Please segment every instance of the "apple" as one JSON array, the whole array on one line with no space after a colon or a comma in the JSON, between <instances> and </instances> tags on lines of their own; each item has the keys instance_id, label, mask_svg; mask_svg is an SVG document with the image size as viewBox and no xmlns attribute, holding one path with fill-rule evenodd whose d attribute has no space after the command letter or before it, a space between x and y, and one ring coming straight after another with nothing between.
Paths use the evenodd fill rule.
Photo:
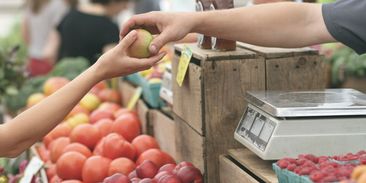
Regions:
<instances>
[{"instance_id":1,"label":"apple","mask_svg":"<svg viewBox=\"0 0 366 183\"><path fill-rule=\"evenodd\" d=\"M79 125L89 123L89 116L83 113L78 113L80 114L77 114L67 120L66 123L72 128L74 128Z\"/></svg>"},{"instance_id":2,"label":"apple","mask_svg":"<svg viewBox=\"0 0 366 183\"><path fill-rule=\"evenodd\" d=\"M113 174L113 175L108 177L103 180L103 183L130 183L130 181L128 177L120 173L115 173L117 174Z\"/></svg>"},{"instance_id":3,"label":"apple","mask_svg":"<svg viewBox=\"0 0 366 183\"><path fill-rule=\"evenodd\" d=\"M130 172L128 176L130 179L137 178L138 178L136 171L135 169L133 172L132 170L131 174Z\"/></svg>"},{"instance_id":4,"label":"apple","mask_svg":"<svg viewBox=\"0 0 366 183\"><path fill-rule=\"evenodd\" d=\"M130 179L131 183L140 183L141 179L139 178L134 178Z\"/></svg>"},{"instance_id":5,"label":"apple","mask_svg":"<svg viewBox=\"0 0 366 183\"><path fill-rule=\"evenodd\" d=\"M177 165L176 166L174 170L172 171L177 172L180 170L180 169L187 166L194 167L194 165L193 164L189 162L184 161L182 162L181 162Z\"/></svg>"},{"instance_id":6,"label":"apple","mask_svg":"<svg viewBox=\"0 0 366 183\"><path fill-rule=\"evenodd\" d=\"M33 106L41 101L45 98L45 97L46 96L41 93L35 93L31 95L30 95L28 99L27 100L27 107L29 108Z\"/></svg>"},{"instance_id":7,"label":"apple","mask_svg":"<svg viewBox=\"0 0 366 183\"><path fill-rule=\"evenodd\" d=\"M165 171L169 172L173 172L174 168L175 170L176 165L174 164L167 164L163 166L159 169L160 170L157 172L161 172Z\"/></svg>"},{"instance_id":8,"label":"apple","mask_svg":"<svg viewBox=\"0 0 366 183\"><path fill-rule=\"evenodd\" d=\"M202 176L201 172L197 168L190 166L185 166L178 170L177 175L183 183L202 183Z\"/></svg>"},{"instance_id":9,"label":"apple","mask_svg":"<svg viewBox=\"0 0 366 183\"><path fill-rule=\"evenodd\" d=\"M153 179L149 178L145 178L143 179L138 183L156 183L158 182Z\"/></svg>"},{"instance_id":10,"label":"apple","mask_svg":"<svg viewBox=\"0 0 366 183\"><path fill-rule=\"evenodd\" d=\"M146 58L151 56L149 49L149 47L153 39L153 36L147 31L143 29L137 29L135 30L137 33L137 37L134 43L129 47L128 51L128 55L132 57L139 58Z\"/></svg>"},{"instance_id":11,"label":"apple","mask_svg":"<svg viewBox=\"0 0 366 183\"><path fill-rule=\"evenodd\" d=\"M156 180L160 183L160 182L162 179L163 178L167 176L174 175L173 172L163 171L161 172L160 172L153 178Z\"/></svg>"},{"instance_id":12,"label":"apple","mask_svg":"<svg viewBox=\"0 0 366 183\"><path fill-rule=\"evenodd\" d=\"M90 93L89 93L85 95L81 100L79 104L80 104L80 106L88 110L88 111L92 111L96 109L101 103L100 99L95 95Z\"/></svg>"},{"instance_id":13,"label":"apple","mask_svg":"<svg viewBox=\"0 0 366 183\"><path fill-rule=\"evenodd\" d=\"M151 161L149 160L145 160L143 163L136 168L136 173L139 178L152 178L156 175L158 171L158 167Z\"/></svg>"},{"instance_id":14,"label":"apple","mask_svg":"<svg viewBox=\"0 0 366 183\"><path fill-rule=\"evenodd\" d=\"M182 183L182 181L175 175L168 175L163 177L157 182L162 183Z\"/></svg>"}]
</instances>

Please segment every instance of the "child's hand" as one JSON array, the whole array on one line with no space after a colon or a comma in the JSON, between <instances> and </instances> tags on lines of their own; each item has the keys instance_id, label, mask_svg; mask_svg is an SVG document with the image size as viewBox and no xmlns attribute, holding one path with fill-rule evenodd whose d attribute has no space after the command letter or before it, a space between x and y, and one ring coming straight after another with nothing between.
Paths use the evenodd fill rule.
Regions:
<instances>
[{"instance_id":1,"label":"child's hand","mask_svg":"<svg viewBox=\"0 0 366 183\"><path fill-rule=\"evenodd\" d=\"M96 74L100 80L108 79L119 76L123 76L134 73L140 71L148 69L158 62L167 54L163 52L152 57L144 59L140 59L129 57L127 54L127 50L130 46L137 38L137 32L133 30L129 33L113 48L101 56L98 60L93 66L95 68Z\"/></svg>"}]
</instances>

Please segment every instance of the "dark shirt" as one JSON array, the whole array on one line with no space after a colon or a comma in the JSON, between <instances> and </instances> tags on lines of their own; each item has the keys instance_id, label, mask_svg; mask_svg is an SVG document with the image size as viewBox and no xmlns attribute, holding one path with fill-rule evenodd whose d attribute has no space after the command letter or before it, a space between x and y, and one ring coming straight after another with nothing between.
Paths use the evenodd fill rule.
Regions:
<instances>
[{"instance_id":1,"label":"dark shirt","mask_svg":"<svg viewBox=\"0 0 366 183\"><path fill-rule=\"evenodd\" d=\"M79 56L87 58L91 64L95 63L99 56L102 54L104 46L113 43L118 43L119 39L119 29L117 25L109 18L105 16L94 15L88 14L75 10L71 10L65 17L61 22L57 28L60 34L61 40L61 45L59 51L59 60L66 57L79 57Z\"/></svg>"},{"instance_id":2,"label":"dark shirt","mask_svg":"<svg viewBox=\"0 0 366 183\"><path fill-rule=\"evenodd\" d=\"M323 16L326 26L331 35L338 41L346 45L355 50L358 54L362 54L366 53L366 0L337 0L335 3L324 4L322 8Z\"/></svg>"}]
</instances>

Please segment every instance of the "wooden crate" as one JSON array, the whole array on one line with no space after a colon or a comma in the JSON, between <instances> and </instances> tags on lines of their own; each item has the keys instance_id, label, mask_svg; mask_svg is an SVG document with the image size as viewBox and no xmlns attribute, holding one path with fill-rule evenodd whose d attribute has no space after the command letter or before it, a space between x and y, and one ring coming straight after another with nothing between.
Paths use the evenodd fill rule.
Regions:
<instances>
[{"instance_id":1,"label":"wooden crate","mask_svg":"<svg viewBox=\"0 0 366 183\"><path fill-rule=\"evenodd\" d=\"M326 68L326 64L323 60L323 57L318 55L318 53L316 50L309 48L287 49L279 48L269 48L256 46L243 43L238 43L239 47L250 50L255 52L259 55L265 58L266 76L266 90L297 90L318 89L322 89L326 87L326 79L327 75Z\"/></svg>"},{"instance_id":2,"label":"wooden crate","mask_svg":"<svg viewBox=\"0 0 366 183\"><path fill-rule=\"evenodd\" d=\"M187 46L193 51L193 57L189 65L182 87L179 87L175 80L177 73L178 61L184 45L176 45L175 50L175 60L172 64L174 103L173 110L177 124L176 128L177 156L183 160L196 162L205 172L205 181L211 183L216 183L219 179L219 155L226 153L227 149L242 147L233 138L234 131L246 106L245 95L248 90L276 90L280 89L287 90L314 89L324 88L324 78L321 70L323 66L321 58L313 51L309 50L301 51L289 50L290 54L285 52L276 55L274 51L261 54L238 46L237 51L223 52L219 52L199 49L195 44L188 44Z\"/></svg>"},{"instance_id":3,"label":"wooden crate","mask_svg":"<svg viewBox=\"0 0 366 183\"><path fill-rule=\"evenodd\" d=\"M158 110L151 110L149 113L149 124L150 122L152 127L153 125L153 134L155 138L159 144L161 149L169 154L174 158L177 159L176 151L175 134L175 124L174 120L160 111Z\"/></svg>"},{"instance_id":4,"label":"wooden crate","mask_svg":"<svg viewBox=\"0 0 366 183\"><path fill-rule=\"evenodd\" d=\"M279 183L275 173L272 169L272 163L274 162L269 161L265 161L261 159L253 153L247 149L229 149L229 155L224 155L220 156L220 183L257 183L261 182L272 183Z\"/></svg>"},{"instance_id":5,"label":"wooden crate","mask_svg":"<svg viewBox=\"0 0 366 183\"><path fill-rule=\"evenodd\" d=\"M143 135L144 134L147 134L152 135L153 133L153 128L152 124L150 120L150 111L151 113L152 109L150 109L144 101L140 99L137 103L136 106L136 112L140 120L142 126L141 126Z\"/></svg>"},{"instance_id":6,"label":"wooden crate","mask_svg":"<svg viewBox=\"0 0 366 183\"><path fill-rule=\"evenodd\" d=\"M121 96L122 104L122 106L126 107L128 103L134 94L136 90L136 86L126 81L121 78L120 80L119 78L119 85L118 83L119 92Z\"/></svg>"}]
</instances>

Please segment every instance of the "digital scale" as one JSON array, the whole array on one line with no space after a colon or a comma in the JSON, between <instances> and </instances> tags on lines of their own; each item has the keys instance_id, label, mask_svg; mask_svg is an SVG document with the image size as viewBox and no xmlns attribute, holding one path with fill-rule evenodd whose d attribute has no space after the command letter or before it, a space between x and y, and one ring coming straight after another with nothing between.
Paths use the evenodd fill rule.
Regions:
<instances>
[{"instance_id":1,"label":"digital scale","mask_svg":"<svg viewBox=\"0 0 366 183\"><path fill-rule=\"evenodd\" d=\"M247 93L248 106L236 129L234 136L237 140L261 158L265 160L275 160L287 157L296 157L300 154L329 155L337 155L351 152L355 153L361 150L366 150L366 95L356 90L350 89L327 89L319 91L297 91L293 92L277 91L253 91Z\"/></svg>"},{"instance_id":2,"label":"digital scale","mask_svg":"<svg viewBox=\"0 0 366 183\"><path fill-rule=\"evenodd\" d=\"M168 104L173 105L173 100L172 83L172 73L171 64L166 64L165 72L164 72L162 80L162 86L159 94L162 99L168 103Z\"/></svg>"}]
</instances>

